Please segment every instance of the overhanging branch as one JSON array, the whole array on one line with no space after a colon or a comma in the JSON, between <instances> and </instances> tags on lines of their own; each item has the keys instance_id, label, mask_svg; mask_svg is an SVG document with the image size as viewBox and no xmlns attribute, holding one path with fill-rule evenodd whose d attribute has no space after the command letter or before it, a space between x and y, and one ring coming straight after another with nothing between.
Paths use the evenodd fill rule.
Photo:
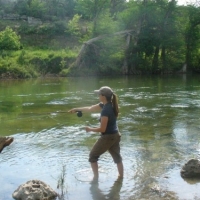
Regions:
<instances>
[{"instance_id":1,"label":"overhanging branch","mask_svg":"<svg viewBox=\"0 0 200 200\"><path fill-rule=\"evenodd\" d=\"M82 56L83 56L86 49L86 48L94 42L102 39L108 37L116 36L121 35L126 35L132 33L130 32L134 32L134 30L126 30L122 31L116 32L112 34L107 34L101 35L97 37L91 39L83 43L83 45L82 45L78 55L74 64L75 66L79 66L79 67L81 66L81 62Z\"/></svg>"}]
</instances>

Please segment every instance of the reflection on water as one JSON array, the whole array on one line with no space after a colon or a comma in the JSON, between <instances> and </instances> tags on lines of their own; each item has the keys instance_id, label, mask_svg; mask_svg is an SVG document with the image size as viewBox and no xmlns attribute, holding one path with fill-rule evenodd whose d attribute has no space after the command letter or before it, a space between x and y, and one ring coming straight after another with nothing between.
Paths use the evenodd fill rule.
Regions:
<instances>
[{"instance_id":1,"label":"reflection on water","mask_svg":"<svg viewBox=\"0 0 200 200\"><path fill-rule=\"evenodd\" d=\"M198 77L161 77L127 77L123 78L82 78L12 81L0 82L0 115L1 135L12 135L16 140L0 154L0 200L11 200L13 191L20 185L31 179L39 179L45 182L58 192L57 183L64 165L66 169L66 176L65 187L67 191L65 196L66 200L77 200L82 199L93 200L114 199L118 200L159 199L166 199L187 200L200 199L200 180L185 180L181 178L180 173L181 167L191 158L200 158L199 127L200 87ZM108 153L104 154L99 161L100 178L98 183L92 183L92 173L88 159L89 152L99 135L94 133L86 133L84 129L85 125L98 125L99 113L89 114L85 112L81 118L67 112L70 108L85 105L90 105L96 103L98 98L91 92L103 85L109 85L115 90L119 97L120 108L119 127L122 134L121 149L124 162L125 173L123 181L118 180L116 167Z\"/></svg>"},{"instance_id":2,"label":"reflection on water","mask_svg":"<svg viewBox=\"0 0 200 200\"><path fill-rule=\"evenodd\" d=\"M120 191L122 187L123 179L118 178L114 183L112 187L111 188L107 187L109 188L108 194L104 194L106 193L100 189L100 183L95 181L93 181L89 184L91 184L90 189L92 196L93 200L120 200Z\"/></svg>"}]
</instances>

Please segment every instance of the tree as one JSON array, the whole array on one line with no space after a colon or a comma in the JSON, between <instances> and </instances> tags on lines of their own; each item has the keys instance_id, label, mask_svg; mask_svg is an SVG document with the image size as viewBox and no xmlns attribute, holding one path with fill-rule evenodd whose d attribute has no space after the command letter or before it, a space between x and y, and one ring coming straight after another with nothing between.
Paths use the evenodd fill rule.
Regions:
<instances>
[{"instance_id":1,"label":"tree","mask_svg":"<svg viewBox=\"0 0 200 200\"><path fill-rule=\"evenodd\" d=\"M127 28L135 30L135 34L130 36L129 34L127 37L127 46L124 63L123 69L124 73L129 73L151 72L151 73L158 72L158 70L166 70L171 65L178 53L180 46L182 45L180 41L178 31L179 25L176 24L177 20L176 9L176 2L173 0L169 2L165 0L150 1L144 0L141 2L129 1L127 9L123 11L123 18Z\"/></svg>"},{"instance_id":2,"label":"tree","mask_svg":"<svg viewBox=\"0 0 200 200\"><path fill-rule=\"evenodd\" d=\"M28 0L29 10L29 15L36 18L42 18L44 16L46 8L45 5L45 3L39 0Z\"/></svg>"},{"instance_id":3,"label":"tree","mask_svg":"<svg viewBox=\"0 0 200 200\"><path fill-rule=\"evenodd\" d=\"M5 30L0 32L0 49L3 50L16 50L20 49L21 44L20 43L20 36L17 35L10 27L6 27L6 29Z\"/></svg>"},{"instance_id":4,"label":"tree","mask_svg":"<svg viewBox=\"0 0 200 200\"><path fill-rule=\"evenodd\" d=\"M69 20L68 24L68 28L66 32L69 32L70 34L75 36L78 37L81 35L79 24L79 23L81 16L77 14L70 20Z\"/></svg>"},{"instance_id":5,"label":"tree","mask_svg":"<svg viewBox=\"0 0 200 200\"><path fill-rule=\"evenodd\" d=\"M197 67L197 63L200 61L195 61L196 59L198 60L199 58L199 52L198 54L200 47L199 43L200 39L200 7L193 6L189 6L187 7L189 15L189 21L186 30L185 34L186 48L186 56L185 60L186 66L190 68L191 71L193 67L194 68ZM196 64L194 63L196 62Z\"/></svg>"},{"instance_id":6,"label":"tree","mask_svg":"<svg viewBox=\"0 0 200 200\"><path fill-rule=\"evenodd\" d=\"M75 1L73 0L45 0L46 9L46 13L47 15L52 17L52 16L56 17L61 18L68 16L73 16L74 11Z\"/></svg>"},{"instance_id":7,"label":"tree","mask_svg":"<svg viewBox=\"0 0 200 200\"><path fill-rule=\"evenodd\" d=\"M18 0L15 5L14 8L14 12L16 12L20 15L29 15L29 6L27 1L25 0Z\"/></svg>"},{"instance_id":8,"label":"tree","mask_svg":"<svg viewBox=\"0 0 200 200\"><path fill-rule=\"evenodd\" d=\"M109 1L107 0L78 0L76 5L75 10L79 13L77 14L82 15L82 17L87 19L92 20L93 24L93 35L95 38L98 34L97 30L98 26L98 23L99 17L105 10L109 8Z\"/></svg>"}]
</instances>

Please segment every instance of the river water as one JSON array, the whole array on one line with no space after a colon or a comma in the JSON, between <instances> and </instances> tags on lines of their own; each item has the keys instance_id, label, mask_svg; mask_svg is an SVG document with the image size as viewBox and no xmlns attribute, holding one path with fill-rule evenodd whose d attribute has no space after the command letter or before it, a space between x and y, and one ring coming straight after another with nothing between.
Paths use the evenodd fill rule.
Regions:
<instances>
[{"instance_id":1,"label":"river water","mask_svg":"<svg viewBox=\"0 0 200 200\"><path fill-rule=\"evenodd\" d=\"M62 78L0 81L0 136L14 136L14 142L3 150L0 156L0 200L11 200L13 192L22 184L33 179L38 179L45 182L57 192L64 195L62 199L71 200L101 200L108 199L113 200L168 199L187 200L200 199L200 180L186 180L181 178L180 171L183 165L191 158L200 159L200 141L199 136L200 126L199 122L200 114L200 77L181 75L179 76L153 77L142 77L104 78ZM121 148L125 171L124 180L118 180L116 167L108 153L104 154L99 161L100 178L98 184L92 184L92 173L88 159L89 150L100 135L95 133L87 133L84 129L85 125L98 126L99 113L84 113L81 118L67 112L71 107L86 106L98 103L98 98L92 91L104 85L108 85L113 88L119 98L120 114L118 121L119 128L122 135ZM57 188L61 175L65 176L63 185Z\"/></svg>"}]
</instances>

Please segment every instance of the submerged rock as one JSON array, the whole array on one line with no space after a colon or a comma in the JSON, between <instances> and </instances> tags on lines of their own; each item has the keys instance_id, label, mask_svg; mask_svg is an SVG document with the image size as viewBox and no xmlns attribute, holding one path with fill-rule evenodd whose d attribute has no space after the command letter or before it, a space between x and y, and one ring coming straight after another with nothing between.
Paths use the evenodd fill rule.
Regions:
<instances>
[{"instance_id":1,"label":"submerged rock","mask_svg":"<svg viewBox=\"0 0 200 200\"><path fill-rule=\"evenodd\" d=\"M200 161L196 159L192 159L190 160L182 167L181 172L181 176L184 178L200 178Z\"/></svg>"},{"instance_id":2,"label":"submerged rock","mask_svg":"<svg viewBox=\"0 0 200 200\"><path fill-rule=\"evenodd\" d=\"M26 182L27 183L21 185L16 189L12 195L13 198L17 200L54 200L58 195L52 188L45 183L39 180L33 180Z\"/></svg>"},{"instance_id":3,"label":"submerged rock","mask_svg":"<svg viewBox=\"0 0 200 200\"><path fill-rule=\"evenodd\" d=\"M0 137L0 153L1 153L3 149L7 146L9 146L14 140L14 138L12 137Z\"/></svg>"}]
</instances>

